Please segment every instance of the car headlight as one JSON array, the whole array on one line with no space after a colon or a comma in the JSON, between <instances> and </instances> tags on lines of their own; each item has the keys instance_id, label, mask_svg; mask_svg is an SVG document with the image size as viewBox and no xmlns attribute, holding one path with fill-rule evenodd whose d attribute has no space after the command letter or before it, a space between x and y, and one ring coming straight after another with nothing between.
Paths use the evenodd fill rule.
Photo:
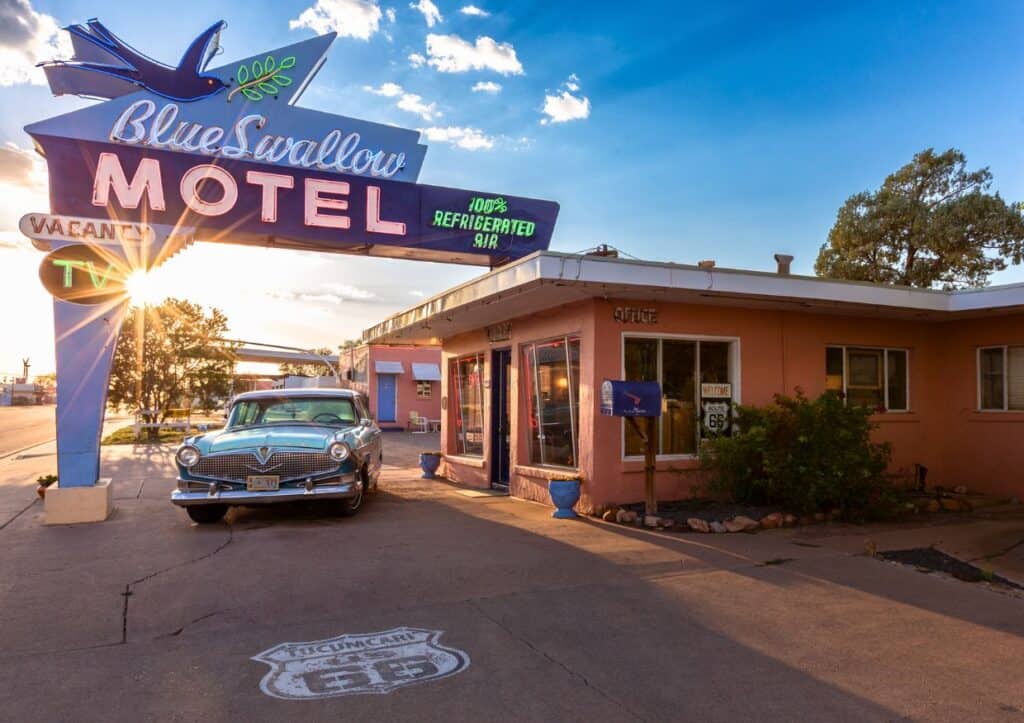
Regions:
<instances>
[{"instance_id":1,"label":"car headlight","mask_svg":"<svg viewBox=\"0 0 1024 723\"><path fill-rule=\"evenodd\" d=\"M339 462L343 461L349 457L351 453L351 450L347 444L343 442L333 442L328 449L328 453L332 459Z\"/></svg>"},{"instance_id":2,"label":"car headlight","mask_svg":"<svg viewBox=\"0 0 1024 723\"><path fill-rule=\"evenodd\" d=\"M189 445L185 445L180 448L176 454L176 461L185 468L190 468L197 464L201 455L199 451L196 447Z\"/></svg>"}]
</instances>

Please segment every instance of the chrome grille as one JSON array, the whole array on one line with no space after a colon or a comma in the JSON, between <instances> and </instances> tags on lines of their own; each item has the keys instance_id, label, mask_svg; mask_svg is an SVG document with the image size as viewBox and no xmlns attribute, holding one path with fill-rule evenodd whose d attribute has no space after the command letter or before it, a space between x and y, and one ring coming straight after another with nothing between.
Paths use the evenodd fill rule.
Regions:
<instances>
[{"instance_id":1,"label":"chrome grille","mask_svg":"<svg viewBox=\"0 0 1024 723\"><path fill-rule=\"evenodd\" d=\"M265 464L261 464L256 455L251 453L234 453L214 455L201 458L199 462L189 470L190 475L200 477L244 483L248 475L278 475L283 482L331 472L339 467L340 463L330 458L329 454L322 452L274 452Z\"/></svg>"}]
</instances>

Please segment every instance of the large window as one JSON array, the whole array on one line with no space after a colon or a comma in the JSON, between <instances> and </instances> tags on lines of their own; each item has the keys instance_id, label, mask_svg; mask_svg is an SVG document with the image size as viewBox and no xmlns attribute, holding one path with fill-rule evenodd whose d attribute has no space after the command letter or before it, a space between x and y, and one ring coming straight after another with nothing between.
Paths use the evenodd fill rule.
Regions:
<instances>
[{"instance_id":1,"label":"large window","mask_svg":"<svg viewBox=\"0 0 1024 723\"><path fill-rule=\"evenodd\" d=\"M1024 346L983 347L978 353L979 395L980 410L988 411L1024 411Z\"/></svg>"},{"instance_id":2,"label":"large window","mask_svg":"<svg viewBox=\"0 0 1024 723\"><path fill-rule=\"evenodd\" d=\"M483 395L482 391L483 355L477 354L449 361L450 393L452 401L450 411L454 424L456 443L456 455L483 456Z\"/></svg>"},{"instance_id":3,"label":"large window","mask_svg":"<svg viewBox=\"0 0 1024 723\"><path fill-rule=\"evenodd\" d=\"M529 430L529 460L533 464L576 467L578 456L578 426L580 343L579 337L563 337L553 340L522 345L521 387L524 391L524 403Z\"/></svg>"},{"instance_id":4,"label":"large window","mask_svg":"<svg viewBox=\"0 0 1024 723\"><path fill-rule=\"evenodd\" d=\"M656 420L658 440L658 455L689 455L696 454L700 436L709 432L701 424L699 412L702 402L719 403L729 401L715 396L715 402L700 399L701 385L728 385L731 394L733 378L731 346L733 342L687 339L626 337L624 343L624 361L625 379L635 381L657 381L661 384L663 399L663 414ZM644 453L643 442L631 424L625 423L625 452L627 456L638 456Z\"/></svg>"},{"instance_id":5,"label":"large window","mask_svg":"<svg viewBox=\"0 0 1024 723\"><path fill-rule=\"evenodd\" d=\"M866 348L831 346L826 348L826 389L844 394L848 404L873 408L882 411L909 411L909 384L908 351L900 349Z\"/></svg>"}]
</instances>

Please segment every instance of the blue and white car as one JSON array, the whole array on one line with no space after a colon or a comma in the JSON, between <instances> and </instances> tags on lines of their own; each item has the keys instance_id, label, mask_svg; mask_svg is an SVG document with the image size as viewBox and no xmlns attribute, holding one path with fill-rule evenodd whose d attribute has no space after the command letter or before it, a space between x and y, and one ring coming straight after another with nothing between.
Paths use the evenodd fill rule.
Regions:
<instances>
[{"instance_id":1,"label":"blue and white car","mask_svg":"<svg viewBox=\"0 0 1024 723\"><path fill-rule=\"evenodd\" d=\"M232 401L224 429L186 438L175 454L179 478L170 502L186 509L191 519L201 524L219 521L230 507L307 500L338 500L343 514L353 515L360 509L365 494L376 487L382 464L382 432L371 418L365 397L355 391L340 389L293 389L259 391L240 394Z\"/></svg>"}]
</instances>

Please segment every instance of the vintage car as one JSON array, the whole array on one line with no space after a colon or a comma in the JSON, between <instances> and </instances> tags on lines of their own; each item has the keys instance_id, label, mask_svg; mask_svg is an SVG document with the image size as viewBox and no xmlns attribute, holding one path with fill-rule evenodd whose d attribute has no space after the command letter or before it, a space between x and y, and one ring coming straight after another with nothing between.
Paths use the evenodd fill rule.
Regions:
<instances>
[{"instance_id":1,"label":"vintage car","mask_svg":"<svg viewBox=\"0 0 1024 723\"><path fill-rule=\"evenodd\" d=\"M304 500L336 500L343 515L354 515L360 508L366 493L375 488L382 464L381 431L371 418L365 397L355 391L342 389L292 389L259 391L240 394L230 404L225 428L185 439L175 456L179 479L170 502L185 508L191 519L199 523L212 523L221 519L229 507Z\"/></svg>"}]
</instances>

